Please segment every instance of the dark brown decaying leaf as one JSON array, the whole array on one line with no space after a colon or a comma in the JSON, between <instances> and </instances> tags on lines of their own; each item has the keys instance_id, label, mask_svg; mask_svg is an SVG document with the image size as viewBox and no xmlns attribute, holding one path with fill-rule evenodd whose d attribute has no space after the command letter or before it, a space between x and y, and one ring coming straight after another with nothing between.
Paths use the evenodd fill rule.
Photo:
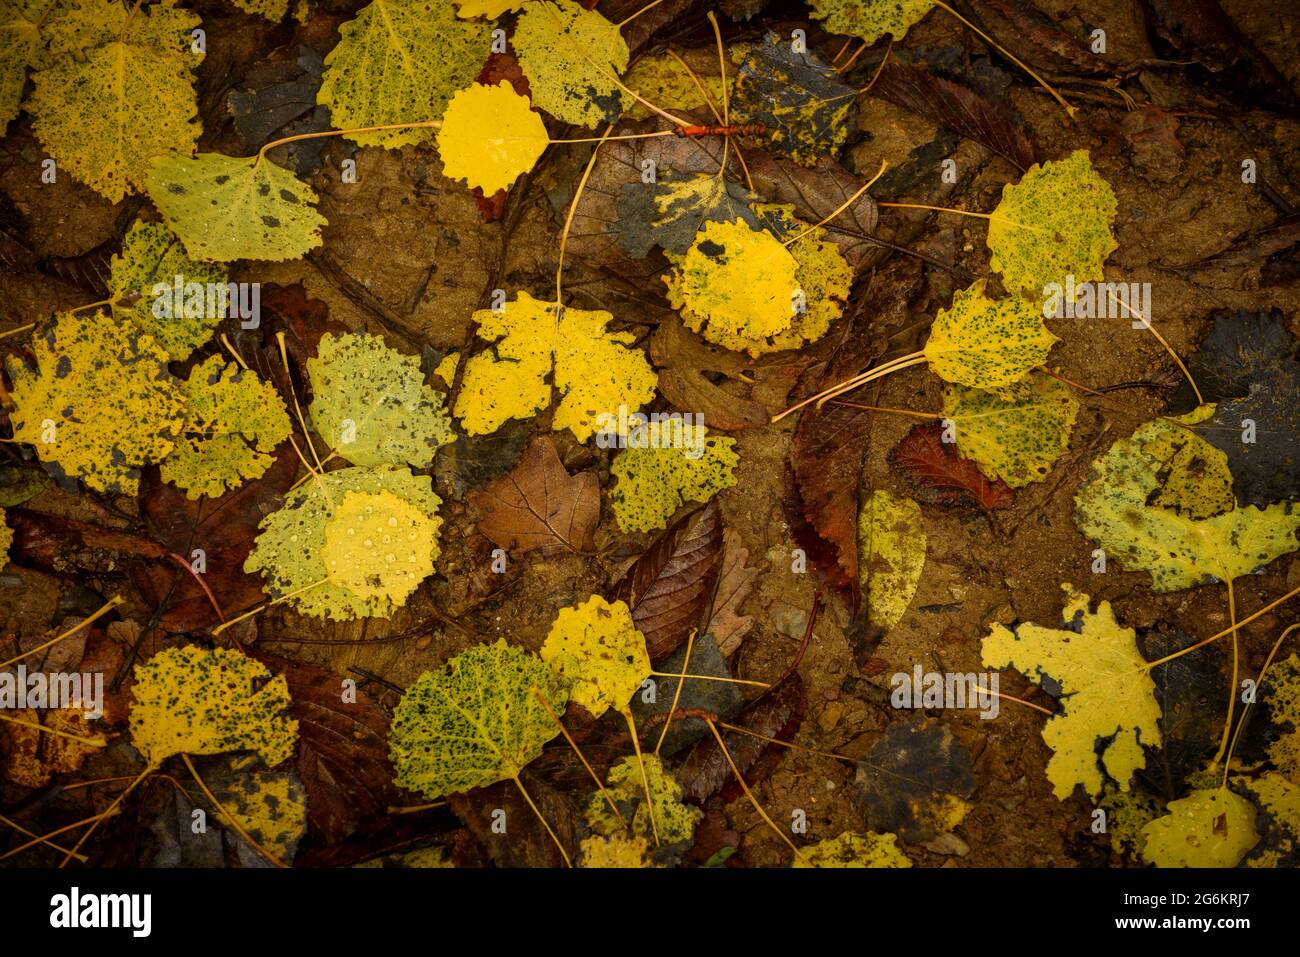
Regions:
<instances>
[{"instance_id":1,"label":"dark brown decaying leaf","mask_svg":"<svg viewBox=\"0 0 1300 957\"><path fill-rule=\"evenodd\" d=\"M1008 507L1014 499L1014 490L1000 479L991 480L980 471L976 463L959 455L954 444L942 442L943 427L936 422L915 425L890 453L890 462L905 475L922 501L937 504L955 504L972 501L981 508L988 510Z\"/></svg>"},{"instance_id":2,"label":"dark brown decaying leaf","mask_svg":"<svg viewBox=\"0 0 1300 957\"><path fill-rule=\"evenodd\" d=\"M14 541L11 552L12 561L55 574L89 573L100 574L125 571L125 561L132 559L160 560L166 557L168 549L157 541L123 530L107 528L89 523L21 508L13 508L6 512L7 521L14 532Z\"/></svg>"},{"instance_id":3,"label":"dark brown decaying leaf","mask_svg":"<svg viewBox=\"0 0 1300 957\"><path fill-rule=\"evenodd\" d=\"M1031 2L1024 0L983 0L976 4L967 3L961 5L976 15L984 28L999 41L1016 49L1022 57L1053 71L1087 74L1105 74L1114 69L1114 65L1093 53L1082 38L1068 33Z\"/></svg>"},{"instance_id":4,"label":"dark brown decaying leaf","mask_svg":"<svg viewBox=\"0 0 1300 957\"><path fill-rule=\"evenodd\" d=\"M1300 242L1300 214L1293 214L1279 219L1265 228L1249 232L1240 236L1220 252L1184 266L1172 267L1175 271L1188 271L1212 268L1234 268L1266 260L1293 247Z\"/></svg>"},{"instance_id":5,"label":"dark brown decaying leaf","mask_svg":"<svg viewBox=\"0 0 1300 957\"><path fill-rule=\"evenodd\" d=\"M324 668L256 651L254 655L275 673L285 675L291 701L291 715L298 720L300 738L295 767L307 793L309 831L325 844L337 843L352 833L363 821L385 814L389 805L401 803L402 797L392 783L393 771L388 761L388 733L390 718L378 702L361 689L355 689L355 703L343 701L343 677Z\"/></svg>"},{"instance_id":6,"label":"dark brown decaying leaf","mask_svg":"<svg viewBox=\"0 0 1300 957\"><path fill-rule=\"evenodd\" d=\"M740 610L755 586L759 569L747 566L748 549L743 546L739 534L727 527L723 534L723 555L720 574L710 612L706 631L716 642L721 653L726 656L733 654L754 624L754 617L740 614Z\"/></svg>"},{"instance_id":7,"label":"dark brown decaying leaf","mask_svg":"<svg viewBox=\"0 0 1300 957\"><path fill-rule=\"evenodd\" d=\"M562 867L564 862L555 844L524 798L515 782L508 780L464 794L451 795L447 801L497 867ZM580 837L576 830L582 817L578 812L579 793L572 790L560 790L550 785L541 775L528 773L522 776L523 785L540 813L550 825L572 861L576 859ZM505 828L503 833L498 825L498 811L504 812Z\"/></svg>"},{"instance_id":8,"label":"dark brown decaying leaf","mask_svg":"<svg viewBox=\"0 0 1300 957\"><path fill-rule=\"evenodd\" d=\"M882 71L869 93L932 120L964 137L975 140L1023 170L1027 169L1037 161L1035 144L1020 126L1008 103L997 101L948 79L941 78L915 66L889 62Z\"/></svg>"},{"instance_id":9,"label":"dark brown decaying leaf","mask_svg":"<svg viewBox=\"0 0 1300 957\"><path fill-rule=\"evenodd\" d=\"M477 526L479 531L497 545L519 556L540 548L543 552L559 550L590 551L593 547L593 532L599 518L601 493L595 473L586 472L570 476L561 461L551 437L543 436L533 440L510 473L466 497L481 513Z\"/></svg>"},{"instance_id":10,"label":"dark brown decaying leaf","mask_svg":"<svg viewBox=\"0 0 1300 957\"><path fill-rule=\"evenodd\" d=\"M611 599L624 601L631 609L634 623L644 636L651 661L657 662L673 652L692 630L701 627L715 590L722 559L722 522L716 499L681 518L659 536L641 557L637 559L613 588Z\"/></svg>"},{"instance_id":11,"label":"dark brown decaying leaf","mask_svg":"<svg viewBox=\"0 0 1300 957\"><path fill-rule=\"evenodd\" d=\"M907 842L929 841L944 829L952 799L965 800L974 792L975 782L970 753L942 724L919 715L909 722L894 722L859 764L857 778L859 796L866 808L868 825L874 830L895 832Z\"/></svg>"}]
</instances>

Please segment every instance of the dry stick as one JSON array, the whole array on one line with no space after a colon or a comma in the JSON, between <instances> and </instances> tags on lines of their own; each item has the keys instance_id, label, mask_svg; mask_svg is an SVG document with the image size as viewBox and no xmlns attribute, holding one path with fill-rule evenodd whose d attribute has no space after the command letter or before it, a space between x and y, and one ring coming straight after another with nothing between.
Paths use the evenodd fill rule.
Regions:
<instances>
[{"instance_id":1,"label":"dry stick","mask_svg":"<svg viewBox=\"0 0 1300 957\"><path fill-rule=\"evenodd\" d=\"M4 669L13 664L70 637L125 601L120 595L116 595L85 619L51 639L6 661L0 663L0 669Z\"/></svg>"},{"instance_id":2,"label":"dry stick","mask_svg":"<svg viewBox=\"0 0 1300 957\"><path fill-rule=\"evenodd\" d=\"M221 621L225 622L225 615L215 596L202 576L193 568L192 564L176 553L169 553L169 557L180 564L195 580L201 588Z\"/></svg>"},{"instance_id":3,"label":"dry stick","mask_svg":"<svg viewBox=\"0 0 1300 957\"><path fill-rule=\"evenodd\" d=\"M1120 300L1108 289L1107 294L1110 299L1129 311L1132 316L1140 321L1152 334L1173 359L1195 393L1199 405L1204 405L1204 398L1193 376L1178 355L1150 321L1133 310L1127 303Z\"/></svg>"},{"instance_id":4,"label":"dry stick","mask_svg":"<svg viewBox=\"0 0 1300 957\"><path fill-rule=\"evenodd\" d=\"M1075 109L1050 85L1029 67L955 10L940 0L931 0L934 6L944 10L965 25L1019 67L1052 96L1066 111L1068 116L1073 119L1075 115Z\"/></svg>"},{"instance_id":5,"label":"dry stick","mask_svg":"<svg viewBox=\"0 0 1300 957\"><path fill-rule=\"evenodd\" d=\"M726 64L725 50L719 26L714 12L711 10L706 14L715 35L721 79L722 123L724 127L730 127L728 80ZM718 174L719 178L724 175L731 144L731 137L729 133L724 138L724 145L723 154Z\"/></svg>"},{"instance_id":6,"label":"dry stick","mask_svg":"<svg viewBox=\"0 0 1300 957\"><path fill-rule=\"evenodd\" d=\"M107 739L101 735L90 737L83 736L48 727L38 723L12 717L0 713L0 721L6 722L34 729L51 735L65 738L94 747L104 747L107 743Z\"/></svg>"},{"instance_id":7,"label":"dry stick","mask_svg":"<svg viewBox=\"0 0 1300 957\"><path fill-rule=\"evenodd\" d=\"M530 689L556 725L595 783L610 807L623 825L627 827L628 823L619 810L611 795L590 764L576 742L540 690L535 686Z\"/></svg>"},{"instance_id":8,"label":"dry stick","mask_svg":"<svg viewBox=\"0 0 1300 957\"><path fill-rule=\"evenodd\" d=\"M15 821L11 820L3 815L0 815L0 822L12 828L21 834L28 837L36 838L42 843L48 844L52 848L58 851L66 853L67 849L27 829ZM86 863L88 859L85 855L77 854L73 856L82 863Z\"/></svg>"},{"instance_id":9,"label":"dry stick","mask_svg":"<svg viewBox=\"0 0 1300 957\"><path fill-rule=\"evenodd\" d=\"M444 800L419 805L403 806L390 806L386 809L388 814L393 815L416 813L447 806L448 802Z\"/></svg>"},{"instance_id":10,"label":"dry stick","mask_svg":"<svg viewBox=\"0 0 1300 957\"><path fill-rule=\"evenodd\" d=\"M77 821L37 837L26 843L0 854L0 861L16 855L29 848L41 844L48 844L52 838L93 821L96 822L117 813L115 808L111 808L93 817ZM79 844L66 853L70 856L65 857L64 861L73 858L83 861L88 860L85 856L76 853L80 845Z\"/></svg>"},{"instance_id":11,"label":"dry stick","mask_svg":"<svg viewBox=\"0 0 1300 957\"><path fill-rule=\"evenodd\" d=\"M287 864L256 841L240 823L224 806L211 791L199 775L188 754L181 752L180 757L204 795L208 799L245 842L257 853L273 866L283 869L289 869Z\"/></svg>"},{"instance_id":12,"label":"dry stick","mask_svg":"<svg viewBox=\"0 0 1300 957\"><path fill-rule=\"evenodd\" d=\"M713 721L709 719L705 719L717 742L726 761L744 793L759 815L768 825L792 850L796 858L803 859L799 849L780 828L778 828L758 802L731 757L723 739Z\"/></svg>"},{"instance_id":13,"label":"dry stick","mask_svg":"<svg viewBox=\"0 0 1300 957\"><path fill-rule=\"evenodd\" d=\"M1245 703L1234 734L1225 760L1224 775L1221 787L1226 788L1231 764L1232 755L1245 725L1248 714L1254 700ZM1261 669L1255 683L1256 691L1261 688L1266 674L1282 644L1288 636L1300 628L1300 623L1289 626L1283 630L1274 644Z\"/></svg>"},{"instance_id":14,"label":"dry stick","mask_svg":"<svg viewBox=\"0 0 1300 957\"><path fill-rule=\"evenodd\" d=\"M833 58L830 65L834 66L840 60L848 49L852 42L852 38L850 37L845 39L839 50Z\"/></svg>"},{"instance_id":15,"label":"dry stick","mask_svg":"<svg viewBox=\"0 0 1300 957\"><path fill-rule=\"evenodd\" d=\"M649 784L643 756L638 735L630 708L626 708L621 711L627 723L639 767L646 799L646 805L651 824L652 832L656 847L660 845L653 799Z\"/></svg>"},{"instance_id":16,"label":"dry stick","mask_svg":"<svg viewBox=\"0 0 1300 957\"><path fill-rule=\"evenodd\" d=\"M511 777L530 808L541 823L559 851L566 867L573 867L572 862L564 847L546 819L539 810L517 774Z\"/></svg>"},{"instance_id":17,"label":"dry stick","mask_svg":"<svg viewBox=\"0 0 1300 957\"><path fill-rule=\"evenodd\" d=\"M705 104L719 126L726 126L722 115L714 104L712 97L694 69L675 51L670 48L667 51L685 71L697 88ZM736 158L740 165L750 192L755 192L752 177L740 146L734 143ZM725 166L726 155L719 167L718 175L722 176L725 172ZM722 91L726 94L725 70ZM725 135L725 142L730 143L731 137L729 133Z\"/></svg>"},{"instance_id":18,"label":"dry stick","mask_svg":"<svg viewBox=\"0 0 1300 957\"><path fill-rule=\"evenodd\" d=\"M285 593L269 601L260 603L253 608L228 621L223 622L211 630L214 638L229 628L253 616L270 607L281 603L322 585L328 582L328 577Z\"/></svg>"},{"instance_id":19,"label":"dry stick","mask_svg":"<svg viewBox=\"0 0 1300 957\"><path fill-rule=\"evenodd\" d=\"M1226 582L1230 625L1233 649L1232 658L1232 676L1229 686L1229 703L1220 744L1209 766L1212 772L1227 751L1235 708L1239 670L1239 639L1233 582L1230 577Z\"/></svg>"},{"instance_id":20,"label":"dry stick","mask_svg":"<svg viewBox=\"0 0 1300 957\"><path fill-rule=\"evenodd\" d=\"M696 630L692 629L688 635L687 644L682 665L682 669L670 708L655 748L655 754L659 755L663 743L672 720L672 716L678 707L692 653Z\"/></svg>"},{"instance_id":21,"label":"dry stick","mask_svg":"<svg viewBox=\"0 0 1300 957\"><path fill-rule=\"evenodd\" d=\"M837 396L850 391L893 372L926 362L926 355L921 351L903 356L853 377L799 402L774 416L770 421L774 423L810 404L816 403L819 407Z\"/></svg>"},{"instance_id":22,"label":"dry stick","mask_svg":"<svg viewBox=\"0 0 1300 957\"><path fill-rule=\"evenodd\" d=\"M118 810L125 799L134 789L141 782L155 769L151 767L146 767L117 796L105 811L95 817L86 819L73 825L87 823L91 824L57 866L62 869L73 857L96 830L101 822Z\"/></svg>"}]
</instances>

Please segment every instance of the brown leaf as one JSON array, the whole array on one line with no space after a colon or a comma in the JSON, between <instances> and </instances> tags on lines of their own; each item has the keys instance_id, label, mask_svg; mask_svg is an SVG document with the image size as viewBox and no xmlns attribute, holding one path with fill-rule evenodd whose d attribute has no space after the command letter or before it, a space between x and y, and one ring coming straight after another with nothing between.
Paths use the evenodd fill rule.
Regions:
<instances>
[{"instance_id":1,"label":"brown leaf","mask_svg":"<svg viewBox=\"0 0 1300 957\"><path fill-rule=\"evenodd\" d=\"M716 500L711 500L707 505L681 518L657 538L647 551L637 559L613 589L612 598L626 602L631 609L635 625L645 637L651 660L657 661L672 653L694 628L698 628L711 602L721 565L723 540L720 513Z\"/></svg>"},{"instance_id":2,"label":"brown leaf","mask_svg":"<svg viewBox=\"0 0 1300 957\"><path fill-rule=\"evenodd\" d=\"M1082 39L1066 32L1033 4L1018 0L983 0L978 4L967 4L979 17L981 24L996 39L1021 51L1024 58L1053 72L1070 72L1086 74L1109 74L1114 67L1089 49Z\"/></svg>"},{"instance_id":3,"label":"brown leaf","mask_svg":"<svg viewBox=\"0 0 1300 957\"><path fill-rule=\"evenodd\" d=\"M599 519L600 497L598 481L594 473L586 472L570 476L561 461L551 438L544 435L531 442L512 471L479 491L468 493L468 499L481 513L477 529L495 544L520 556L538 548L545 550L589 551L594 547L593 531Z\"/></svg>"},{"instance_id":4,"label":"brown leaf","mask_svg":"<svg viewBox=\"0 0 1300 957\"><path fill-rule=\"evenodd\" d=\"M450 795L449 804L498 867L562 867L564 862L554 842L527 803L513 779L463 794ZM571 861L576 859L579 841L577 830L579 818L575 791L555 789L538 775L530 774L522 783L540 813L555 832ZM496 827L498 810L504 812L505 832Z\"/></svg>"},{"instance_id":5,"label":"brown leaf","mask_svg":"<svg viewBox=\"0 0 1300 957\"><path fill-rule=\"evenodd\" d=\"M1014 490L1000 479L991 480L980 471L976 463L959 455L953 443L944 443L942 439L943 427L936 422L915 425L890 453L890 462L904 473L922 501L937 504L955 504L971 501L986 510L1009 507L1014 498Z\"/></svg>"},{"instance_id":6,"label":"brown leaf","mask_svg":"<svg viewBox=\"0 0 1300 957\"><path fill-rule=\"evenodd\" d=\"M6 511L8 522L14 531L15 537L11 553L13 562L55 574L87 573L104 574L124 571L124 561L130 559L158 560L166 557L168 549L157 541L123 530L107 528L90 523L22 508L13 508Z\"/></svg>"},{"instance_id":7,"label":"brown leaf","mask_svg":"<svg viewBox=\"0 0 1300 957\"><path fill-rule=\"evenodd\" d=\"M723 531L723 555L720 574L711 609L706 633L712 636L722 654L727 657L734 653L754 623L753 616L740 616L739 611L754 587L758 569L746 565L749 552L741 543L740 536L732 529L728 528Z\"/></svg>"}]
</instances>

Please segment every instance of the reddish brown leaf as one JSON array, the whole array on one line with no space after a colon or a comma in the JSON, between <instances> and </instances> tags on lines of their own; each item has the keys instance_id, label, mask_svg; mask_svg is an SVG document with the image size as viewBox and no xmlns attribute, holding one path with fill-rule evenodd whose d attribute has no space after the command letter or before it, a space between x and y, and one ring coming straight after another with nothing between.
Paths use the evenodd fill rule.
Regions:
<instances>
[{"instance_id":1,"label":"reddish brown leaf","mask_svg":"<svg viewBox=\"0 0 1300 957\"><path fill-rule=\"evenodd\" d=\"M169 549L155 540L119 529L112 529L76 520L21 508L10 508L5 513L15 536L11 554L14 562L54 574L88 573L101 574L124 571L124 559L158 560L166 557Z\"/></svg>"},{"instance_id":2,"label":"reddish brown leaf","mask_svg":"<svg viewBox=\"0 0 1300 957\"><path fill-rule=\"evenodd\" d=\"M564 863L555 844L524 798L515 782L508 780L463 794L449 796L449 804L498 867L562 867ZM528 774L523 782L538 810L554 831L572 862L578 852L579 836L576 829L580 819L574 790L558 790L536 774ZM499 809L505 814L505 833L496 827Z\"/></svg>"},{"instance_id":3,"label":"reddish brown leaf","mask_svg":"<svg viewBox=\"0 0 1300 957\"><path fill-rule=\"evenodd\" d=\"M746 564L749 552L741 543L739 534L729 528L723 532L723 554L720 575L710 611L707 633L712 636L723 656L731 656L754 623L753 617L738 613L753 589L758 570Z\"/></svg>"},{"instance_id":4,"label":"reddish brown leaf","mask_svg":"<svg viewBox=\"0 0 1300 957\"><path fill-rule=\"evenodd\" d=\"M1080 37L1067 33L1034 5L1023 0L982 0L982 3L965 5L978 16L985 29L1002 43L1023 51L1034 66L1040 66L1055 72L1070 72L1088 74L1109 73L1115 67L1093 53Z\"/></svg>"},{"instance_id":5,"label":"reddish brown leaf","mask_svg":"<svg viewBox=\"0 0 1300 957\"><path fill-rule=\"evenodd\" d=\"M635 625L644 635L652 661L657 661L672 653L693 628L698 628L710 605L717 581L722 559L722 527L719 509L715 499L702 508L683 517L666 530L630 568L614 587L612 597L626 602L631 609Z\"/></svg>"},{"instance_id":6,"label":"reddish brown leaf","mask_svg":"<svg viewBox=\"0 0 1300 957\"><path fill-rule=\"evenodd\" d=\"M902 471L914 487L922 501L938 504L953 504L972 501L985 510L1009 507L1014 498L1014 490L1000 479L991 480L980 471L976 463L959 455L954 444L942 442L942 427L936 422L915 425L890 454L890 462Z\"/></svg>"},{"instance_id":7,"label":"reddish brown leaf","mask_svg":"<svg viewBox=\"0 0 1300 957\"><path fill-rule=\"evenodd\" d=\"M594 473L588 472L570 476L561 461L551 438L544 436L533 440L510 473L466 497L482 513L476 528L496 545L519 555L538 549L588 551L594 547L592 535L599 518L600 498L598 481Z\"/></svg>"}]
</instances>

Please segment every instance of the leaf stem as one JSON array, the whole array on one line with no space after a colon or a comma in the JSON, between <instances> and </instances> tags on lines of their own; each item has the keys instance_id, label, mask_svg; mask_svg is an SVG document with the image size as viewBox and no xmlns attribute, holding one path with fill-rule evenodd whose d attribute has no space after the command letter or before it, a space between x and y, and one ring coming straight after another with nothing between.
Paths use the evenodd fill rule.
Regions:
<instances>
[{"instance_id":1,"label":"leaf stem","mask_svg":"<svg viewBox=\"0 0 1300 957\"><path fill-rule=\"evenodd\" d=\"M791 237L783 241L783 245L787 248L811 232L819 228L837 217L852 205L873 185L882 177L888 167L888 161L882 160L878 172L867 182L831 213L817 223L807 227Z\"/></svg>"},{"instance_id":2,"label":"leaf stem","mask_svg":"<svg viewBox=\"0 0 1300 957\"><path fill-rule=\"evenodd\" d=\"M1232 626L1190 646L1151 662L1145 663L1144 670L1149 671L1156 667L1167 663L1214 642L1259 618L1273 609L1300 594L1300 585Z\"/></svg>"},{"instance_id":3,"label":"leaf stem","mask_svg":"<svg viewBox=\"0 0 1300 957\"><path fill-rule=\"evenodd\" d=\"M989 219L993 218L991 214L975 212L953 208L930 205L899 202L877 202L878 207L918 209L956 214L976 218Z\"/></svg>"},{"instance_id":4,"label":"leaf stem","mask_svg":"<svg viewBox=\"0 0 1300 957\"><path fill-rule=\"evenodd\" d=\"M107 743L107 739L101 735L90 737L83 736L45 726L37 722L31 722L13 717L0 713L0 721L8 722L13 724L30 728L40 732L64 738L94 747L104 747Z\"/></svg>"},{"instance_id":5,"label":"leaf stem","mask_svg":"<svg viewBox=\"0 0 1300 957\"><path fill-rule=\"evenodd\" d=\"M72 627L43 643L4 662L0 662L1 670L70 637L91 624L96 620L123 603L124 599L119 595L115 595L101 607Z\"/></svg>"},{"instance_id":6,"label":"leaf stem","mask_svg":"<svg viewBox=\"0 0 1300 957\"><path fill-rule=\"evenodd\" d=\"M430 129L439 129L442 125L441 119L412 122L310 132L288 136L271 141L262 146L256 155L256 161L260 162L267 152L276 147L290 143L312 139L339 136L347 136L358 133L377 132L396 130L425 128Z\"/></svg>"},{"instance_id":7,"label":"leaf stem","mask_svg":"<svg viewBox=\"0 0 1300 957\"><path fill-rule=\"evenodd\" d=\"M659 755L674 713L678 707L693 648L696 630L694 628L689 632L682 665L682 670L679 676L673 699L654 751L655 755Z\"/></svg>"}]
</instances>

